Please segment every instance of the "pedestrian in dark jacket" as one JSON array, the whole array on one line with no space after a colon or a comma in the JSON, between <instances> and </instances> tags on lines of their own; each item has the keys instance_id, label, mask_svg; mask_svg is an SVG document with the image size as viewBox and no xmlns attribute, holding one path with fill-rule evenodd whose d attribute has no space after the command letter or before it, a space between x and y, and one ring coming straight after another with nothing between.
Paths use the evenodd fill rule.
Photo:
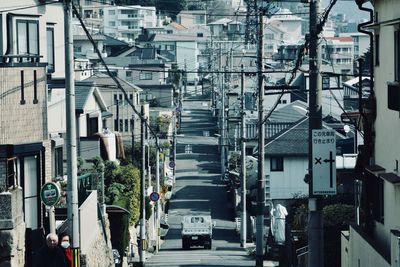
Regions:
<instances>
[{"instance_id":1,"label":"pedestrian in dark jacket","mask_svg":"<svg viewBox=\"0 0 400 267\"><path fill-rule=\"evenodd\" d=\"M36 255L36 267L65 267L66 265L65 256L62 250L58 245L58 237L55 233L51 233L46 236L46 243L45 245L41 247Z\"/></svg>"},{"instance_id":2,"label":"pedestrian in dark jacket","mask_svg":"<svg viewBox=\"0 0 400 267\"><path fill-rule=\"evenodd\" d=\"M65 257L66 265L67 267L71 267L72 265L72 254L70 246L70 240L69 235L65 232L61 232L63 233L59 234L59 239L60 245L64 253Z\"/></svg>"}]
</instances>

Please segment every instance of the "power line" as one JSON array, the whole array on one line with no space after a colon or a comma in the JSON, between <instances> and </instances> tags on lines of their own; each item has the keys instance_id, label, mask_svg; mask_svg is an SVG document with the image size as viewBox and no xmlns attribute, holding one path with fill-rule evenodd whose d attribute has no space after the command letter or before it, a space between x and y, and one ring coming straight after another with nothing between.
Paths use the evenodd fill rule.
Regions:
<instances>
[{"instance_id":1,"label":"power line","mask_svg":"<svg viewBox=\"0 0 400 267\"><path fill-rule=\"evenodd\" d=\"M72 3L73 10L79 21L89 40L92 44L100 60L106 69L107 73L110 77L116 84L118 88L122 91L127 101L136 115L143 121L150 131L155 138L157 138L157 136L155 132L150 126L150 125L144 117L136 109L125 90L121 85L119 82L111 72L108 67L103 58L96 44L88 30L74 4ZM158 146L159 151L161 148Z\"/></svg>"},{"instance_id":2,"label":"power line","mask_svg":"<svg viewBox=\"0 0 400 267\"><path fill-rule=\"evenodd\" d=\"M11 6L7 8L13 7L10 9L0 10L0 14L7 12L17 11L20 10L29 9L37 7L44 6L50 4L59 4L59 2L49 1L50 2L46 2L39 4L28 6Z\"/></svg>"}]
</instances>

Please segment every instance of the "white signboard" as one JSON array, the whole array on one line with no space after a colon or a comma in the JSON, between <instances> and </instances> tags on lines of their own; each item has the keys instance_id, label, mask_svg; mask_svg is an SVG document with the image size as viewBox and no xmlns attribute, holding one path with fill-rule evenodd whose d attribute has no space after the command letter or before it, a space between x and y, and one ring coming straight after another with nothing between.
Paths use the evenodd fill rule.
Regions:
<instances>
[{"instance_id":1,"label":"white signboard","mask_svg":"<svg viewBox=\"0 0 400 267\"><path fill-rule=\"evenodd\" d=\"M313 162L312 175L312 191L314 195L331 195L336 194L336 139L334 130L318 129L320 130L312 130L312 158Z\"/></svg>"}]
</instances>

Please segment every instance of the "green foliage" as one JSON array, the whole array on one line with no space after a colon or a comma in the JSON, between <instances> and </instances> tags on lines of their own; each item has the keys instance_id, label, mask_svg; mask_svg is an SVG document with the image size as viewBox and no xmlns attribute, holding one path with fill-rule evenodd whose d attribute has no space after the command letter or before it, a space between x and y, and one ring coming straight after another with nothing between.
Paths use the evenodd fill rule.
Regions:
<instances>
[{"instance_id":1,"label":"green foliage","mask_svg":"<svg viewBox=\"0 0 400 267\"><path fill-rule=\"evenodd\" d=\"M234 170L239 171L239 170L241 163L240 161L241 157L239 153L232 153L229 159L228 164L228 169L230 170Z\"/></svg>"},{"instance_id":2,"label":"green foliage","mask_svg":"<svg viewBox=\"0 0 400 267\"><path fill-rule=\"evenodd\" d=\"M163 115L156 118L156 119L151 121L151 128L156 132L157 136L165 137L167 136L169 127L171 123L171 117L167 115Z\"/></svg>"},{"instance_id":3,"label":"green foliage","mask_svg":"<svg viewBox=\"0 0 400 267\"><path fill-rule=\"evenodd\" d=\"M354 206L345 204L335 204L331 205L323 207L324 225L326 227L340 227L338 228L347 227L352 222L354 222Z\"/></svg>"},{"instance_id":4,"label":"green foliage","mask_svg":"<svg viewBox=\"0 0 400 267\"><path fill-rule=\"evenodd\" d=\"M106 161L105 168L106 192L106 204L116 205L120 206L126 209L130 212L130 217L129 221L130 225L136 224L139 218L140 194L140 173L138 169L131 164L122 166L117 166Z\"/></svg>"}]
</instances>

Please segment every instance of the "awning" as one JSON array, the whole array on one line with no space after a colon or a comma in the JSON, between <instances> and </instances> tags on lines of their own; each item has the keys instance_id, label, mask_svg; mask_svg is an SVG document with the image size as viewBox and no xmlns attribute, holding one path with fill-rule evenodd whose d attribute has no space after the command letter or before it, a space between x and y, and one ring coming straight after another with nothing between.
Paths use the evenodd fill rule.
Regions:
<instances>
[{"instance_id":1,"label":"awning","mask_svg":"<svg viewBox=\"0 0 400 267\"><path fill-rule=\"evenodd\" d=\"M381 178L393 184L400 184L400 177L396 174L391 172L389 173L382 173L378 176Z\"/></svg>"}]
</instances>

